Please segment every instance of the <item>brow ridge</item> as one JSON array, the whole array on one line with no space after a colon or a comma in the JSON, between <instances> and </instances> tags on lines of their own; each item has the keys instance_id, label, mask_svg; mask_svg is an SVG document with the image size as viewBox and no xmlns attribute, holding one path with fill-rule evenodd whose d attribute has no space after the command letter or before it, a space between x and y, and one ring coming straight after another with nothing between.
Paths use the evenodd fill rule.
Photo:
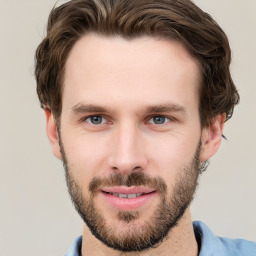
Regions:
<instances>
[{"instance_id":1,"label":"brow ridge","mask_svg":"<svg viewBox=\"0 0 256 256\"><path fill-rule=\"evenodd\" d=\"M187 112L185 108L185 107L182 106L177 104L171 103L166 103L168 104L151 105L147 105L145 106L140 108L140 112L144 112L145 114L149 114L156 113L154 114L168 112L180 112L186 114ZM72 112L76 114L83 113L103 113L112 112L111 110L106 107L92 104L84 104L78 103L72 107Z\"/></svg>"}]
</instances>

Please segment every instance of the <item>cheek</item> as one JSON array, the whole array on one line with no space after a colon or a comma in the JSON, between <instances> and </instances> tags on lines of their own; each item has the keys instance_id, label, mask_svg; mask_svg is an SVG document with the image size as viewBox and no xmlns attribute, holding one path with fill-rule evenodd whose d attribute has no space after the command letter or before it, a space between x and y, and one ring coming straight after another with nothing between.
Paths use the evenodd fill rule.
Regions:
<instances>
[{"instance_id":1,"label":"cheek","mask_svg":"<svg viewBox=\"0 0 256 256\"><path fill-rule=\"evenodd\" d=\"M151 152L147 154L151 157L149 159L150 164L151 175L158 175L165 179L167 183L174 183L178 174L182 171L185 166L189 165L194 157L200 139L200 135L190 136L178 136L170 135L163 138L158 138L157 142L155 141L150 143L150 147L149 145L148 148Z\"/></svg>"},{"instance_id":2,"label":"cheek","mask_svg":"<svg viewBox=\"0 0 256 256\"><path fill-rule=\"evenodd\" d=\"M82 185L89 184L93 177L100 175L103 169L106 162L106 144L104 141L95 139L96 138L91 138L87 136L76 136L78 137L63 138L63 144L70 171L75 179Z\"/></svg>"}]
</instances>

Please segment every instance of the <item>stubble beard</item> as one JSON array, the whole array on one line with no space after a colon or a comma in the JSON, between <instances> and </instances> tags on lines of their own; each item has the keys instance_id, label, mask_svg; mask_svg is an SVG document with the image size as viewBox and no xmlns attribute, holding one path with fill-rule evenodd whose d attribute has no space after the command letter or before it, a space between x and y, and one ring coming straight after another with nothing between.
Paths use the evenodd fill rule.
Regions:
<instances>
[{"instance_id":1,"label":"stubble beard","mask_svg":"<svg viewBox=\"0 0 256 256\"><path fill-rule=\"evenodd\" d=\"M66 178L67 187L72 201L77 211L94 236L108 247L124 252L142 251L147 249L157 247L169 235L171 230L176 226L193 199L194 194L198 183L199 169L200 162L199 158L201 146L201 142L199 143L193 158L188 165L183 167L178 176L171 195L167 196L167 186L164 180L160 177L149 177L144 171L131 173L128 177L120 173L111 174L108 178L94 177L89 184L90 198L85 198L83 194L82 189L72 175L61 139L60 144ZM97 190L104 186L147 186L158 191L161 197L161 201L156 208L150 219L140 222L140 211L118 211L115 220L108 221L113 224L109 224L101 212L96 206L94 200L97 195ZM123 228L124 232L119 231L118 227ZM113 225L114 221L119 224Z\"/></svg>"}]
</instances>

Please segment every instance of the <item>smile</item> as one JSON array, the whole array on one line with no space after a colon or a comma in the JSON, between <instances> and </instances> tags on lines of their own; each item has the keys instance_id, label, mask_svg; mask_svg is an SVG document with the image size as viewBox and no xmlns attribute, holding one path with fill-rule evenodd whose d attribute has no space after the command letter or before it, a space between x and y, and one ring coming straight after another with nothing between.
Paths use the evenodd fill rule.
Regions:
<instances>
[{"instance_id":1,"label":"smile","mask_svg":"<svg viewBox=\"0 0 256 256\"><path fill-rule=\"evenodd\" d=\"M121 194L117 193L105 192L105 193L118 197L122 198L126 198L130 199L131 198L135 198L140 196L146 193L131 194Z\"/></svg>"},{"instance_id":2,"label":"smile","mask_svg":"<svg viewBox=\"0 0 256 256\"><path fill-rule=\"evenodd\" d=\"M101 193L99 194L103 197L104 203L105 203L118 210L124 211L131 210L137 210L143 206L147 205L157 194L157 192L158 191L147 188L140 188L142 187L135 188L114 187L110 188L104 188L100 191Z\"/></svg>"}]
</instances>

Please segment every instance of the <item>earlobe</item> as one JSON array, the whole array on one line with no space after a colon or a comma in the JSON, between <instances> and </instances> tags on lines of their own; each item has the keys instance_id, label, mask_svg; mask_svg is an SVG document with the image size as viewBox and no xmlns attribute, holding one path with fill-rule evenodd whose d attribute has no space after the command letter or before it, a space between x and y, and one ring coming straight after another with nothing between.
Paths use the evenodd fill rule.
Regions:
<instances>
[{"instance_id":1,"label":"earlobe","mask_svg":"<svg viewBox=\"0 0 256 256\"><path fill-rule=\"evenodd\" d=\"M226 115L224 114L220 114L213 119L209 127L204 128L202 132L202 138L201 142L202 142L201 148L200 161L203 162L209 159L214 155L215 155L218 150L221 143L222 135L224 126L225 118L226 120Z\"/></svg>"},{"instance_id":2,"label":"earlobe","mask_svg":"<svg viewBox=\"0 0 256 256\"><path fill-rule=\"evenodd\" d=\"M57 158L62 159L59 142L58 132L56 122L51 111L49 109L45 109L44 112L45 112L46 122L46 130L47 134L52 150L53 153Z\"/></svg>"}]
</instances>

